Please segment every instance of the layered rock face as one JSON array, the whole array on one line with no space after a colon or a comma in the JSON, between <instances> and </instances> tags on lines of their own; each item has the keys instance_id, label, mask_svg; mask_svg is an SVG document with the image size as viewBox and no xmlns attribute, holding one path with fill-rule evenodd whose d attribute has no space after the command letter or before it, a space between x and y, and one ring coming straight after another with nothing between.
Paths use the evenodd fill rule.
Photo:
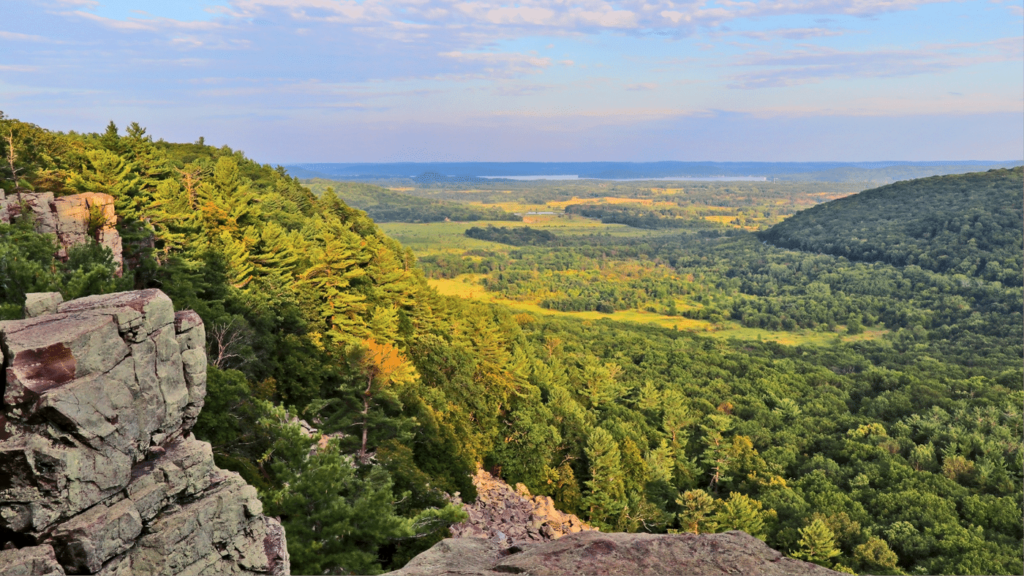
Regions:
<instances>
[{"instance_id":1,"label":"layered rock face","mask_svg":"<svg viewBox=\"0 0 1024 576\"><path fill-rule=\"evenodd\" d=\"M115 227L116 221L114 199L111 195L99 193L86 193L55 198L52 193L37 193L23 192L6 196L0 189L0 223L7 224L25 208L32 213L35 230L41 234L56 234L60 248L57 255L64 260L67 256L67 249L73 246L85 243L92 233L97 242L111 249L117 267L117 275L121 274L123 264L122 241ZM98 229L90 231L90 222L91 210L102 215L102 224L96 223Z\"/></svg>"},{"instance_id":2,"label":"layered rock face","mask_svg":"<svg viewBox=\"0 0 1024 576\"><path fill-rule=\"evenodd\" d=\"M841 574L817 565L785 557L759 540L742 532L734 531L721 534L649 534L605 533L586 531L570 534L557 540L520 544L505 548L497 541L476 538L446 539L416 557L402 569L388 574L392 576L497 576L501 574L559 575L598 574L609 576L656 575L682 575L701 576L741 574L751 576L782 576L786 575L835 576Z\"/></svg>"},{"instance_id":3,"label":"layered rock face","mask_svg":"<svg viewBox=\"0 0 1024 576\"><path fill-rule=\"evenodd\" d=\"M514 490L505 482L482 469L478 469L472 480L478 492L477 501L471 505L462 505L470 518L461 523L454 525L450 528L453 538L482 538L493 539L502 546L507 547L518 543L553 540L572 533L595 530L574 515L561 512L555 509L552 499L543 495L532 496L526 486L520 483ZM461 503L457 496L452 500Z\"/></svg>"},{"instance_id":4,"label":"layered rock face","mask_svg":"<svg viewBox=\"0 0 1024 576\"><path fill-rule=\"evenodd\" d=\"M0 322L0 348L3 364L0 445L0 574L289 574L284 530L278 522L264 516L255 490L236 474L216 468L210 445L196 440L190 432L203 405L206 391L205 333L201 319L192 311L174 312L170 299L157 289L89 297L62 303L58 294L29 295L25 320Z\"/></svg>"}]
</instances>

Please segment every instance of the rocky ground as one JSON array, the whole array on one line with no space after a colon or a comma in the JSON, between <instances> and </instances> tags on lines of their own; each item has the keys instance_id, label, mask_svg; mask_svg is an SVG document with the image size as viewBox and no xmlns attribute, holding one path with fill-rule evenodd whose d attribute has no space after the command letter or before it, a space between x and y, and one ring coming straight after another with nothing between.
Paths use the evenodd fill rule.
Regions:
<instances>
[{"instance_id":1,"label":"rocky ground","mask_svg":"<svg viewBox=\"0 0 1024 576\"><path fill-rule=\"evenodd\" d=\"M726 574L765 575L834 575L838 573L816 565L785 557L760 541L742 532L703 535L602 533L573 515L556 510L550 497L532 495L524 485L518 483L515 488L479 468L473 480L479 496L473 505L462 504L470 518L451 527L452 538L444 540L415 558L405 568L388 574L396 576L487 575L509 574L556 575L722 575ZM457 496L452 500L461 503Z\"/></svg>"},{"instance_id":2,"label":"rocky ground","mask_svg":"<svg viewBox=\"0 0 1024 576\"><path fill-rule=\"evenodd\" d=\"M25 320L0 322L0 348L4 370L0 419L0 574L102 574L127 576L133 574L289 574L289 564L284 532L278 521L263 516L257 493L238 474L216 468L210 444L196 440L190 432L203 406L206 390L205 330L199 316L189 311L175 313L169 298L157 289L89 297L62 304L60 294L34 294L27 299Z\"/></svg>"},{"instance_id":3,"label":"rocky ground","mask_svg":"<svg viewBox=\"0 0 1024 576\"><path fill-rule=\"evenodd\" d=\"M521 483L514 488L482 469L478 469L473 481L478 493L476 502L471 505L462 504L470 518L450 528L453 538L480 538L493 539L504 548L519 543L553 540L572 533L597 530L582 521L577 516L557 511L550 496L532 496L527 488ZM457 494L453 501L460 503Z\"/></svg>"}]
</instances>

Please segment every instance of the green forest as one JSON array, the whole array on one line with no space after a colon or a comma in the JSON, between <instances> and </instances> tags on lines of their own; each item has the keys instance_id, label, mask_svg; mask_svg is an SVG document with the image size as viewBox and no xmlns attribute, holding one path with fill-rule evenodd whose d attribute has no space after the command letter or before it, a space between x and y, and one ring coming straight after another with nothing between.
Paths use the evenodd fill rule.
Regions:
<instances>
[{"instance_id":1,"label":"green forest","mask_svg":"<svg viewBox=\"0 0 1024 576\"><path fill-rule=\"evenodd\" d=\"M520 220L516 216L496 207L470 206L452 201L423 198L371 184L350 182L339 182L320 179L313 179L302 182L318 196L330 189L347 205L364 211L376 222L435 222L451 220L464 221L495 220Z\"/></svg>"},{"instance_id":2,"label":"green forest","mask_svg":"<svg viewBox=\"0 0 1024 576\"><path fill-rule=\"evenodd\" d=\"M859 261L879 261L902 266L915 264L924 269L978 277L1012 286L1024 284L1021 271L1024 260L1021 223L1024 219L1024 172L1018 167L971 174L926 178L889 185L807 210L761 234L761 238L777 246L836 255ZM918 202L927 202L928 209L922 210Z\"/></svg>"},{"instance_id":3,"label":"green forest","mask_svg":"<svg viewBox=\"0 0 1024 576\"><path fill-rule=\"evenodd\" d=\"M1020 218L1004 211L1020 208L1021 169L906 181L794 214L754 214L760 234L690 212L662 214L694 225L635 229L593 221L590 234L475 227L489 249L418 257L382 231L369 214L346 203L346 194L390 198L361 185L310 188L281 169L259 164L234 149L154 140L139 124L88 134L56 132L0 116L0 132L12 136L0 153L14 160L0 174L5 192L45 191L60 195L92 191L114 195L125 252L125 277L115 277L109 251L88 244L57 261L53 237L36 234L24 218L0 229L0 315L17 319L26 293L59 290L65 298L137 288L161 288L179 309L195 309L206 323L210 364L207 400L194 434L212 443L218 465L238 472L259 491L267 515L282 517L294 573L373 573L396 568L441 539L465 514L444 497L457 491L467 503L476 497L470 478L478 463L514 485L517 481L605 531L694 532L746 531L786 554L853 574L1021 574L1024 405ZM796 346L711 335L617 320L618 310L644 310L779 331L818 330L828 338L821 344ZM600 320L550 315L439 294L427 280L479 274L487 291L561 310L603 306L612 313ZM486 203L583 198L578 184L563 190L524 186L515 192L426 189L404 194L396 210L419 210L408 198ZM748 186L725 196L759 207L758 193L796 195L801 184L784 188ZM325 436L304 437L297 419L308 421ZM850 342L840 337L867 329L879 336ZM591 197L627 194L604 187ZM915 217L892 218L898 205Z\"/></svg>"}]
</instances>

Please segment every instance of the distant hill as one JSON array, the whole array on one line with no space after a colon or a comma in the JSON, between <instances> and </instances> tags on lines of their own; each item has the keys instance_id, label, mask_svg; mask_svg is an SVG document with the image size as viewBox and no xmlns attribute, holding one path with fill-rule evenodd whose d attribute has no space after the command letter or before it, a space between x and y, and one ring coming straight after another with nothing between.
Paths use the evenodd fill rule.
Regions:
<instances>
[{"instance_id":1,"label":"distant hill","mask_svg":"<svg viewBox=\"0 0 1024 576\"><path fill-rule=\"evenodd\" d=\"M1022 285L1022 265L1024 261L1024 169L1019 167L969 174L931 177L892 184L819 205L798 213L759 235L762 240L779 247L837 255L860 261L881 261L896 265L915 264L928 270L974 276L1018 286Z\"/></svg>"},{"instance_id":2,"label":"distant hill","mask_svg":"<svg viewBox=\"0 0 1024 576\"><path fill-rule=\"evenodd\" d=\"M375 222L408 222L412 223L435 222L447 220L458 221L500 220L505 221L518 221L522 218L498 208L468 205L449 201L426 199L366 183L350 182L342 182L320 179L312 179L303 181L317 196L321 196L328 188L332 188L340 199L349 205L365 211Z\"/></svg>"},{"instance_id":3,"label":"distant hill","mask_svg":"<svg viewBox=\"0 0 1024 576\"><path fill-rule=\"evenodd\" d=\"M1009 168L1023 163L1018 161L944 161L922 162L889 161L869 162L538 162L324 163L301 163L285 165L291 175L303 179L320 178L334 180L405 180L425 185L472 181L482 177L509 176L574 175L586 179L635 179L652 178L765 177L771 179L803 181L868 182L887 182L937 175L972 172L994 168Z\"/></svg>"}]
</instances>

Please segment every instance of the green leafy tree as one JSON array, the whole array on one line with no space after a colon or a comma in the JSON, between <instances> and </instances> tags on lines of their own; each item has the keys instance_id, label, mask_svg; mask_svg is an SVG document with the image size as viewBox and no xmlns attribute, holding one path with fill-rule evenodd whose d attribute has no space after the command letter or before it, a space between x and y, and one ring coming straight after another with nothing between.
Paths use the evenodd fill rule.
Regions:
<instances>
[{"instance_id":1,"label":"green leafy tree","mask_svg":"<svg viewBox=\"0 0 1024 576\"><path fill-rule=\"evenodd\" d=\"M856 547L853 556L861 571L868 572L872 574L901 574L905 573L898 567L898 557L890 548L887 542L880 538L872 536L868 538L867 542Z\"/></svg>"}]
</instances>

